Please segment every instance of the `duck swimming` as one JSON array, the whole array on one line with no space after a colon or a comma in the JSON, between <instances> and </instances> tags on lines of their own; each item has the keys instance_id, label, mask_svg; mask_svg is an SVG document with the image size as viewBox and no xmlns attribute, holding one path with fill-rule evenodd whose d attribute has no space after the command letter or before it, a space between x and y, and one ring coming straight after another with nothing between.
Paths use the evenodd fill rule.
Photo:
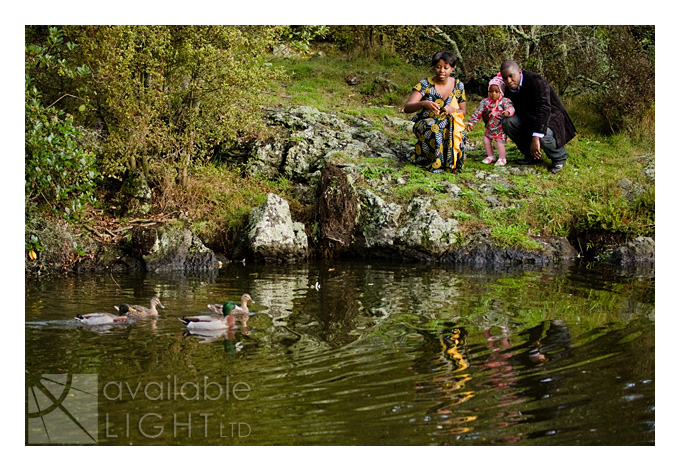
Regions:
<instances>
[{"instance_id":1,"label":"duck swimming","mask_svg":"<svg viewBox=\"0 0 680 471\"><path fill-rule=\"evenodd\" d=\"M150 299L150 307L147 307L139 305L130 305L129 308L133 311L130 315L132 319L151 318L158 318L158 312L155 306L160 306L161 308L165 308L158 297L155 296ZM117 309L119 307L113 306Z\"/></svg>"},{"instance_id":2,"label":"duck swimming","mask_svg":"<svg viewBox=\"0 0 680 471\"><path fill-rule=\"evenodd\" d=\"M100 312L96 313L82 314L78 314L75 319L84 325L90 326L105 325L117 323L125 323L128 319L128 315L134 311L126 304L122 304L119 309L119 315Z\"/></svg>"},{"instance_id":3,"label":"duck swimming","mask_svg":"<svg viewBox=\"0 0 680 471\"><path fill-rule=\"evenodd\" d=\"M235 312L232 312L232 314L247 314L250 312L247 305L248 302L254 302L249 294L243 294L241 298L241 306L235 306ZM208 304L207 307L214 313L218 315L223 315L223 305L217 304Z\"/></svg>"},{"instance_id":4,"label":"duck swimming","mask_svg":"<svg viewBox=\"0 0 680 471\"><path fill-rule=\"evenodd\" d=\"M217 315L187 316L178 319L190 330L219 330L231 328L235 327L235 319L232 312L236 307L235 303L228 301L222 306L221 313ZM225 315L222 313L228 313Z\"/></svg>"}]
</instances>

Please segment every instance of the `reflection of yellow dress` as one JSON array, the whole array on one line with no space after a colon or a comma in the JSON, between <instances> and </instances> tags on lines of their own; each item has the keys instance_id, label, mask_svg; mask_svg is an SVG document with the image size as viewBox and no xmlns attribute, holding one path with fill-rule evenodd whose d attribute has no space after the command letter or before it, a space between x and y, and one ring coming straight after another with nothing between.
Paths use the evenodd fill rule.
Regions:
<instances>
[{"instance_id":1,"label":"reflection of yellow dress","mask_svg":"<svg viewBox=\"0 0 680 471\"><path fill-rule=\"evenodd\" d=\"M470 364L464 346L467 334L463 329L454 328L451 333L440 338L443 349L443 357L446 362L450 364L451 370L446 374L438 377L444 381L450 394L448 407L460 404L474 397L475 393L471 390L464 391L467 382L472 379L472 375L462 372L469 368ZM472 416L468 420L475 420L477 416Z\"/></svg>"},{"instance_id":2,"label":"reflection of yellow dress","mask_svg":"<svg viewBox=\"0 0 680 471\"><path fill-rule=\"evenodd\" d=\"M443 112L435 113L424 108L411 119L415 122L414 133L418 141L414 150L409 153L407 160L412 163L425 165L428 170L435 173L441 172L447 168L451 170L459 170L463 168L465 157L465 144L464 117L463 113L455 113L450 115ZM460 103L465 102L464 86L457 78L452 91L445 100L437 93L432 77L421 81L413 88L423 95L422 100L432 101L438 104L442 110L446 106L458 108Z\"/></svg>"}]
</instances>

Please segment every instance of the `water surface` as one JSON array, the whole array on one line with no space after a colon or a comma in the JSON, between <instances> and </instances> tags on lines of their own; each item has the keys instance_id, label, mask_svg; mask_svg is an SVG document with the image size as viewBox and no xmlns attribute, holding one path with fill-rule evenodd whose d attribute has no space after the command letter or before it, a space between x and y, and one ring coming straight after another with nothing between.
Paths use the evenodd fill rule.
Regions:
<instances>
[{"instance_id":1,"label":"water surface","mask_svg":"<svg viewBox=\"0 0 680 471\"><path fill-rule=\"evenodd\" d=\"M229 264L217 273L201 276L96 274L46 280L26 280L26 339L27 443L42 443L266 445L445 445L449 444L616 445L655 444L654 271L618 272L610 268L483 271L424 265L340 262L282 266ZM177 317L207 312L206 304L238 299L248 292L257 304L247 326L213 337L189 336ZM79 313L112 310L120 302L144 304L156 294L165 306L158 320L100 329L80 327L72 318Z\"/></svg>"}]
</instances>

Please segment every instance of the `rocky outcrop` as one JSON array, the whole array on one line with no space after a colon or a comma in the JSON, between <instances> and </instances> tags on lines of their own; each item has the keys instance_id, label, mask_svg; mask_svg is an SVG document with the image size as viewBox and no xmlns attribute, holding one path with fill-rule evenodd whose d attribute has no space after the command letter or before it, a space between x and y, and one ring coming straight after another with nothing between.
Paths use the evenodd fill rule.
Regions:
<instances>
[{"instance_id":1,"label":"rocky outcrop","mask_svg":"<svg viewBox=\"0 0 680 471\"><path fill-rule=\"evenodd\" d=\"M469 237L462 246L450 250L441 257L441 261L445 263L479 266L517 265L546 266L564 262L568 263L576 260L578 255L566 238L548 238L538 239L543 246L543 250L530 251L521 249L500 247L492 241L489 231L482 231Z\"/></svg>"},{"instance_id":2,"label":"rocky outcrop","mask_svg":"<svg viewBox=\"0 0 680 471\"><path fill-rule=\"evenodd\" d=\"M615 248L609 253L605 257L608 261L614 264L621 265L636 263L655 263L655 244L654 240L648 237L639 237L621 246Z\"/></svg>"},{"instance_id":3,"label":"rocky outcrop","mask_svg":"<svg viewBox=\"0 0 680 471\"><path fill-rule=\"evenodd\" d=\"M538 238L534 240L543 248L532 251L498 246L487 231L481 230L461 240L456 219L442 217L431 205L431 197L417 196L405 206L387 201L397 186L408 184L403 178L393 181L388 177L366 177L364 157L389 159L397 166L411 146L406 142L392 142L368 120L341 113L326 113L310 107L301 106L287 109L270 109L265 115L272 126L281 126L287 130L288 138L273 142L255 143L249 155L246 167L250 174L270 178L284 177L297 183L294 195L304 202L315 206L315 228L307 227L307 233L315 235L315 244L324 254L349 252L362 257L381 257L479 265L524 264L539 266L576 260L578 255L566 238ZM509 202L501 194L511 192L514 184L507 176L534 173L534 169L510 167L492 172L476 170L473 181L485 204L491 211L507 209ZM259 238L250 237L251 253L258 259L285 261L301 260L306 252L292 242L294 237L286 221L285 235L278 230L261 228ZM438 190L453 199L461 197L465 190L450 181L437 182ZM627 198L635 198L644 190L624 179L619 186ZM398 118L386 118L385 125L402 130L410 130L414 123ZM329 168L333 173L336 184L329 182ZM349 222L354 214L356 201L356 223ZM341 170L348 179L338 177Z\"/></svg>"},{"instance_id":4,"label":"rocky outcrop","mask_svg":"<svg viewBox=\"0 0 680 471\"><path fill-rule=\"evenodd\" d=\"M359 208L355 236L359 247L366 249L392 249L394 245L394 241L399 224L399 219L403 209L400 205L392 203L387 203L381 198L369 190L364 188L358 188L359 202Z\"/></svg>"},{"instance_id":5,"label":"rocky outcrop","mask_svg":"<svg viewBox=\"0 0 680 471\"><path fill-rule=\"evenodd\" d=\"M363 157L385 158L398 164L409 149L408 142L393 143L369 121L341 113L324 113L314 108L301 106L288 109L269 110L265 116L273 126L281 126L287 130L288 138L275 142L256 143L249 155L246 167L250 174L270 178L284 177L297 183L296 198L316 206L315 229L307 228L309 234L315 231L316 243L323 254L349 252L361 256L462 263L515 263L548 264L560 254L571 258L575 251L559 251L546 243L546 251L524 252L496 247L488 236L482 245L474 238L461 243L457 220L443 217L433 208L428 197L416 197L406 206L384 200L394 191L395 185L404 185L406 181L396 183L384 178L364 178ZM288 222L272 225L260 223L258 236L254 237L252 217L249 232L251 252L256 259L287 261L299 260L303 252L292 242L294 237ZM511 184L505 175L480 171L475 176L490 208L497 209L504 207L494 193L496 188L507 188ZM441 183L441 189L452 198L458 198L464 192L457 184L446 181ZM399 129L410 130L414 123L398 118L389 118L385 124ZM257 218L265 210L260 208ZM342 171L348 178L340 177Z\"/></svg>"},{"instance_id":6,"label":"rocky outcrop","mask_svg":"<svg viewBox=\"0 0 680 471\"><path fill-rule=\"evenodd\" d=\"M292 262L306 259L308 254L308 243L303 224L292 221L288 203L280 197L270 192L265 202L258 208L251 211L247 232L248 245L253 258L259 261L272 262Z\"/></svg>"},{"instance_id":7,"label":"rocky outcrop","mask_svg":"<svg viewBox=\"0 0 680 471\"><path fill-rule=\"evenodd\" d=\"M338 165L345 166L357 162L361 157L368 156L382 157L397 160L399 156L407 151L402 144L392 145L384 134L374 129L374 125L369 121L349 115L323 113L314 108L303 106L282 110L269 110L266 114L266 118L271 125L284 127L290 133L285 142L274 142L264 141L254 143L247 162L248 175L273 178L276 174L297 181L307 181L310 175L330 165Z\"/></svg>"},{"instance_id":8,"label":"rocky outcrop","mask_svg":"<svg viewBox=\"0 0 680 471\"><path fill-rule=\"evenodd\" d=\"M428 198L416 197L411 201L406 210L406 216L396 235L395 242L406 254L415 258L438 258L446 251L452 248L456 244L458 231L456 219L443 219L436 210L429 209L432 204Z\"/></svg>"},{"instance_id":9,"label":"rocky outcrop","mask_svg":"<svg viewBox=\"0 0 680 471\"><path fill-rule=\"evenodd\" d=\"M133 230L132 238L135 249L140 254L145 266L146 271L155 273L176 272L200 272L218 269L218 261L213 251L209 249L195 236L188 229L168 225L157 227L138 227Z\"/></svg>"}]
</instances>

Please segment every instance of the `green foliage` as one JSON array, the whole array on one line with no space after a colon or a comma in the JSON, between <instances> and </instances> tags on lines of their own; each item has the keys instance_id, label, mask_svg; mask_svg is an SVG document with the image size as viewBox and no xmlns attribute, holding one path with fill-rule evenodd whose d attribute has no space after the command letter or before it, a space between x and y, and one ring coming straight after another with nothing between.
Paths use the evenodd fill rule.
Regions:
<instances>
[{"instance_id":1,"label":"green foliage","mask_svg":"<svg viewBox=\"0 0 680 471\"><path fill-rule=\"evenodd\" d=\"M369 180L378 179L382 177L385 174L391 173L391 169L384 165L383 159L370 159L372 162L369 161L366 166L362 166L361 172L365 179ZM364 159L365 161L369 159Z\"/></svg>"},{"instance_id":2,"label":"green foliage","mask_svg":"<svg viewBox=\"0 0 680 471\"><path fill-rule=\"evenodd\" d=\"M523 223L517 223L508 225L500 223L493 225L491 234L492 238L502 247L520 247L529 250L537 250L541 248L540 244L528 236L529 230L529 226Z\"/></svg>"},{"instance_id":3,"label":"green foliage","mask_svg":"<svg viewBox=\"0 0 680 471\"><path fill-rule=\"evenodd\" d=\"M279 38L282 41L289 44L290 46L299 51L305 52L309 51L311 42L315 40L322 39L327 35L329 30L328 26L322 25L297 25L295 26L285 26L281 29Z\"/></svg>"},{"instance_id":4,"label":"green foliage","mask_svg":"<svg viewBox=\"0 0 680 471\"><path fill-rule=\"evenodd\" d=\"M34 202L56 213L64 212L68 217L76 217L86 202L93 201L93 193L98 175L93 154L83 149L79 141L83 134L74 123L73 117L52 105L45 105L41 99L41 94L29 74L37 68L52 68L59 74L71 77L86 75L89 69L83 67L69 67L61 56L63 50L73 50L77 47L71 43L63 44L63 33L57 28L50 28L46 46L34 45L26 45L25 103L25 194L26 202Z\"/></svg>"},{"instance_id":5,"label":"green foliage","mask_svg":"<svg viewBox=\"0 0 680 471\"><path fill-rule=\"evenodd\" d=\"M632 132L639 127L640 121L653 107L655 96L654 78L655 74L654 51L654 28L630 26L621 27L605 26L602 34L606 52L604 65L602 73L593 79L599 82L592 100L593 106L607 122L612 132L625 131Z\"/></svg>"},{"instance_id":6,"label":"green foliage","mask_svg":"<svg viewBox=\"0 0 680 471\"><path fill-rule=\"evenodd\" d=\"M25 242L25 249L27 252L32 250L37 253L44 249L44 247L36 234L32 234L29 236L27 235Z\"/></svg>"},{"instance_id":7,"label":"green foliage","mask_svg":"<svg viewBox=\"0 0 680 471\"><path fill-rule=\"evenodd\" d=\"M99 164L104 176L120 178L126 170L141 168L152 181L159 182L164 174L172 174L185 185L191 163L209 157L217 145L264 133L264 127L259 119L260 107L267 100L259 85L281 75L281 71L265 64L264 53L281 28L251 26L70 26L64 28L65 36L80 45L70 60L90 64L91 74L73 80L73 86L84 101L86 112L77 117L85 126L101 129L102 144Z\"/></svg>"}]
</instances>

